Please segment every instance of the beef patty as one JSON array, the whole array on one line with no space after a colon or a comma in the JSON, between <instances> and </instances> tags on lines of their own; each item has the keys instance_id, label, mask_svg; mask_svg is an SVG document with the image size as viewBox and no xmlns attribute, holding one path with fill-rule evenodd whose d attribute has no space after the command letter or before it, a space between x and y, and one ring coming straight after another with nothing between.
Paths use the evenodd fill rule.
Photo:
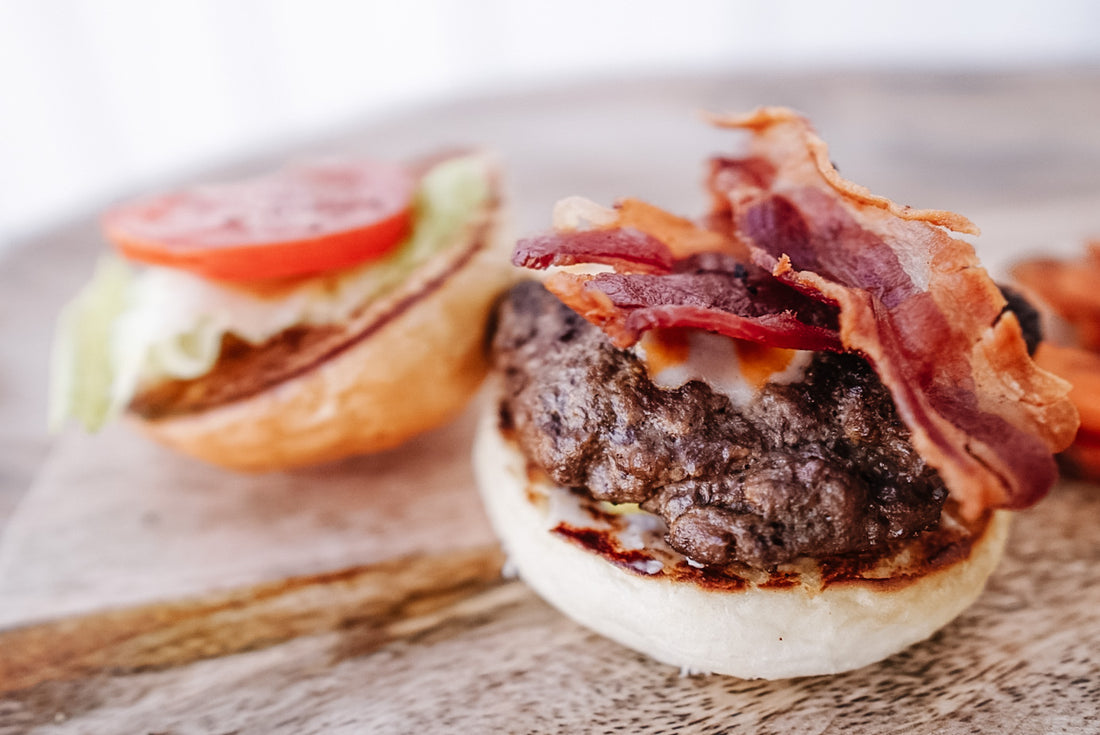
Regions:
<instances>
[{"instance_id":1,"label":"beef patty","mask_svg":"<svg viewBox=\"0 0 1100 735\"><path fill-rule=\"evenodd\" d=\"M766 385L751 404L740 408L702 382L692 381L676 389L660 389L651 382L641 361L632 352L615 348L603 334L535 282L514 287L501 304L492 349L494 365L505 378L501 414L528 458L557 482L614 503L635 502L669 522L668 543L693 560L707 564L741 563L766 568L803 556L822 557L873 550L893 540L913 536L937 523L948 492L938 474L917 453L888 393L866 361L854 354L817 353L799 384Z\"/></svg>"}]
</instances>

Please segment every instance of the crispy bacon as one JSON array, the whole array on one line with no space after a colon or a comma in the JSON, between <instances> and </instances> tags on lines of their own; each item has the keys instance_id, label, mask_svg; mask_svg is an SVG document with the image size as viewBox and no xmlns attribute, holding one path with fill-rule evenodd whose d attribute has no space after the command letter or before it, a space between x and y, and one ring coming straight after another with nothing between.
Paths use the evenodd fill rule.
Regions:
<instances>
[{"instance_id":1,"label":"crispy bacon","mask_svg":"<svg viewBox=\"0 0 1100 735\"><path fill-rule=\"evenodd\" d=\"M653 236L635 229L623 227L609 230L586 230L537 236L523 240L524 246L515 252L512 263L517 266L541 270L553 266L565 266L583 263L610 265L629 272L652 273L666 273L671 271L674 263L670 249Z\"/></svg>"},{"instance_id":2,"label":"crispy bacon","mask_svg":"<svg viewBox=\"0 0 1100 735\"><path fill-rule=\"evenodd\" d=\"M977 235L977 227L954 212L903 207L841 178L829 161L827 148L803 117L782 108L763 108L745 117L714 118L719 126L748 129L753 135L748 157L714 159L708 183L714 206L703 228L632 199L619 203L617 213L603 211L594 226L602 235L581 237L569 228L543 239L519 241L515 260L537 264L598 262L612 265L617 272L591 276L559 271L546 284L568 305L601 328L620 346L632 345L644 330L675 326L701 328L778 347L857 351L867 358L891 393L919 453L939 472L967 518L977 518L986 508L1029 506L1048 491L1058 474L1051 454L1068 446L1077 428L1077 413L1067 396L1069 384L1037 367L1029 358L1018 322L968 244L949 235L947 230ZM628 256L615 249L626 245L625 227L648 234L668 248L673 267L667 272L648 238L640 254ZM545 254L564 242L561 256Z\"/></svg>"},{"instance_id":3,"label":"crispy bacon","mask_svg":"<svg viewBox=\"0 0 1100 735\"><path fill-rule=\"evenodd\" d=\"M560 299L606 332L618 347L634 345L646 330L670 327L697 328L789 349L842 351L834 308L808 298L753 265L740 262L726 252L700 252L677 259L663 242L631 228L615 227L603 230L567 231L520 240L513 255L514 264L538 269L556 265L595 263L611 265L619 272L588 275L558 272L545 283ZM705 236L681 238L682 242L716 242L712 233L699 229ZM681 244L681 252L691 252L691 247ZM637 203L627 211L638 212Z\"/></svg>"},{"instance_id":4,"label":"crispy bacon","mask_svg":"<svg viewBox=\"0 0 1100 735\"><path fill-rule=\"evenodd\" d=\"M842 349L836 327L835 309L813 301L779 282L760 269L737 264L728 270L704 270L715 267L713 259L706 265L696 265L698 258L677 262L677 272L663 276L605 273L586 280L583 289L603 294L610 307L602 326L619 346L627 346L637 341L643 332L657 328L686 327L701 329L782 348L838 351Z\"/></svg>"},{"instance_id":5,"label":"crispy bacon","mask_svg":"<svg viewBox=\"0 0 1100 735\"><path fill-rule=\"evenodd\" d=\"M1067 398L1068 384L1035 366L1028 356L1018 323L1011 313L1002 314L1005 300L978 262L972 247L941 228L973 234L978 231L967 219L949 212L902 207L841 178L829 160L827 148L805 119L786 109L764 108L744 117L715 118L716 125L753 131L750 155L744 158L714 161L709 182L719 215L731 218L734 231L748 244L754 262L807 295L839 306L840 336L845 347L866 356L892 394L916 448L939 472L969 518L990 507L1024 508L1046 493L1057 477L1051 453L1067 447L1077 428L1077 413Z\"/></svg>"}]
</instances>

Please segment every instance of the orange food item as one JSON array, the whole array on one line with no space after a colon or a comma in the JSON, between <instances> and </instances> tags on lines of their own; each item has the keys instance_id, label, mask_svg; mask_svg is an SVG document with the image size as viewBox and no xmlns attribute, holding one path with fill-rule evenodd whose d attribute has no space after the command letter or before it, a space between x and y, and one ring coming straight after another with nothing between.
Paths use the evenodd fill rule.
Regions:
<instances>
[{"instance_id":1,"label":"orange food item","mask_svg":"<svg viewBox=\"0 0 1100 735\"><path fill-rule=\"evenodd\" d=\"M758 390L763 388L772 375L782 372L788 368L796 355L795 350L771 347L758 343L741 340L733 343L738 355L738 361L743 377Z\"/></svg>"},{"instance_id":2,"label":"orange food item","mask_svg":"<svg viewBox=\"0 0 1100 735\"><path fill-rule=\"evenodd\" d=\"M1076 440L1065 456L1072 468L1080 475L1094 479L1100 479L1100 354L1073 347L1063 347L1044 343L1039 346L1035 359L1038 365L1070 382L1073 386L1069 396L1079 411L1081 423Z\"/></svg>"},{"instance_id":3,"label":"orange food item","mask_svg":"<svg viewBox=\"0 0 1100 735\"><path fill-rule=\"evenodd\" d=\"M1090 350L1100 351L1100 289L1096 288L1100 280L1100 241L1093 241L1086 246L1086 256L1078 260L1035 259L1023 262L1013 269L1012 275L1019 283L1040 297L1062 317L1074 327L1081 345Z\"/></svg>"},{"instance_id":4,"label":"orange food item","mask_svg":"<svg viewBox=\"0 0 1100 735\"><path fill-rule=\"evenodd\" d=\"M1082 258L1061 260L1050 258L1042 258L1025 261L1014 267L1012 274L1016 280L1071 325L1079 347L1059 346L1043 343L1036 354L1036 363L1074 385L1070 397L1080 413L1081 425L1073 445L1062 456L1070 471L1085 478L1100 480L1100 288L1100 239L1086 244L1086 252Z\"/></svg>"},{"instance_id":5,"label":"orange food item","mask_svg":"<svg viewBox=\"0 0 1100 735\"><path fill-rule=\"evenodd\" d=\"M683 329L671 328L653 330L645 334L640 341L645 351L645 361L650 375L656 375L667 369L682 365L689 359L691 350L687 331Z\"/></svg>"},{"instance_id":6,"label":"orange food item","mask_svg":"<svg viewBox=\"0 0 1100 735\"><path fill-rule=\"evenodd\" d=\"M288 168L270 176L232 183L196 187L124 204L109 212L102 221L107 236L126 257L143 262L183 269L214 280L245 282L304 276L353 266L383 256L399 244L411 229L415 176L402 166L371 161L318 163Z\"/></svg>"}]
</instances>

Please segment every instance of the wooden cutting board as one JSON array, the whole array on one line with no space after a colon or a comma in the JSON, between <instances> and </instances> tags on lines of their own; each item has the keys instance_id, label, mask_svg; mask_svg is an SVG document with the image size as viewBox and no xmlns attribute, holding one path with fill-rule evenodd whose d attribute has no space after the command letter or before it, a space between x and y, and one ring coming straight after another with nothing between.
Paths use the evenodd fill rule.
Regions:
<instances>
[{"instance_id":1,"label":"wooden cutting board","mask_svg":"<svg viewBox=\"0 0 1100 735\"><path fill-rule=\"evenodd\" d=\"M292 473L238 477L171 455L121 425L91 438L72 432L51 440L42 433L45 355L52 315L87 273L99 245L92 220L84 217L26 243L0 263L0 524L0 687L0 734L30 732L690 732L851 733L1100 732L1100 486L1067 483L1016 520L1006 559L975 606L932 639L888 660L842 676L755 683L713 676L686 676L589 633L542 603L520 582L500 578L501 557L478 503L468 462L472 415L388 453ZM599 84L448 103L339 133L278 157L330 150L376 151L399 157L472 140L500 150L509 170L518 231L545 228L553 200L577 192L605 202L630 192L690 214L705 204L697 185L703 156L730 148L729 138L698 125L695 109L743 109L765 101L792 104L812 114L846 175L909 204L956 207L984 228L978 249L997 271L1024 252L1070 248L1100 227L1100 73L1064 71L1013 76L875 75L675 78ZM226 167L220 174L271 164L270 158Z\"/></svg>"}]
</instances>

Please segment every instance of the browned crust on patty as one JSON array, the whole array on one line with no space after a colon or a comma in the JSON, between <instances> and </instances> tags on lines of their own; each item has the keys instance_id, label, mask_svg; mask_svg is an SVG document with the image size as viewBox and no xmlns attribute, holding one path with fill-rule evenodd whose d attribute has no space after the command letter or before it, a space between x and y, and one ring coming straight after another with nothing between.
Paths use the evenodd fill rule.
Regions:
<instances>
[{"instance_id":1,"label":"browned crust on patty","mask_svg":"<svg viewBox=\"0 0 1100 735\"><path fill-rule=\"evenodd\" d=\"M737 564L723 566L694 564L656 536L642 548L624 548L619 535L628 525L624 515L608 511L607 505L574 491L573 496L581 513L591 519L591 523L579 524L573 519L557 522L549 530L558 537L589 552L630 573L693 585L709 590L777 589L800 586L818 590L849 585L863 586L885 591L900 589L966 561L989 527L993 513L987 512L973 522L963 519L955 502L949 501L937 526L913 538L895 541L877 552L801 559L765 571ZM545 487L552 483L539 468L528 464L527 501L537 504L546 502ZM652 572L651 562L660 562L660 571Z\"/></svg>"}]
</instances>

